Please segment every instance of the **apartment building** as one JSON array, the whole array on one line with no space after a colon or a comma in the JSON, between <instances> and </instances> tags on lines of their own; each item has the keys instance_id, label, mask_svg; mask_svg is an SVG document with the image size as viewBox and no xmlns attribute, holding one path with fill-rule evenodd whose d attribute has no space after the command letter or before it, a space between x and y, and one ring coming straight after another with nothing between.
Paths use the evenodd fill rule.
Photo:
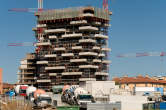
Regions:
<instances>
[{"instance_id":1,"label":"apartment building","mask_svg":"<svg viewBox=\"0 0 166 110\"><path fill-rule=\"evenodd\" d=\"M26 57L20 61L20 65L19 70L21 70L17 73L18 75L18 82L19 84L34 85L36 84L35 77L36 79L36 54L34 53L29 53L25 55L27 56Z\"/></svg>"},{"instance_id":2,"label":"apartment building","mask_svg":"<svg viewBox=\"0 0 166 110\"><path fill-rule=\"evenodd\" d=\"M110 19L111 12L103 9L91 7L80 7L78 8L71 8L55 10L51 10L43 11L35 13L37 20L37 26L33 29L37 42L35 45L36 47L35 55L35 59L25 59L25 63L31 61L31 62L35 61L36 68L30 70L26 68L27 70L21 68L20 83L29 82L35 82L39 88L42 88L46 90L50 90L53 85L75 84L79 84L80 81L95 80L102 81L106 81L109 76L109 66L110 62L108 58L109 54L111 50L108 46L108 31ZM33 74L26 75L24 74L28 71ZM33 65L28 63L27 67L31 67Z\"/></svg>"}]
</instances>

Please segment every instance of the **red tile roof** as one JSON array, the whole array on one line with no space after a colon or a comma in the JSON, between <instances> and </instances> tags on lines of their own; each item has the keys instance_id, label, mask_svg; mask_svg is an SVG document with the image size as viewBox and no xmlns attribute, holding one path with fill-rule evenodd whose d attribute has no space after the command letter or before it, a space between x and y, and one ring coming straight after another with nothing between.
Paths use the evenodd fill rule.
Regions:
<instances>
[{"instance_id":1,"label":"red tile roof","mask_svg":"<svg viewBox=\"0 0 166 110\"><path fill-rule=\"evenodd\" d=\"M162 84L166 84L166 81L164 80L156 80L148 77L138 76L136 77L125 77L117 78L113 78L113 81L121 83L149 83Z\"/></svg>"},{"instance_id":2,"label":"red tile roof","mask_svg":"<svg viewBox=\"0 0 166 110\"><path fill-rule=\"evenodd\" d=\"M10 88L10 89L14 88L14 84L3 83L3 89L6 89Z\"/></svg>"}]
</instances>

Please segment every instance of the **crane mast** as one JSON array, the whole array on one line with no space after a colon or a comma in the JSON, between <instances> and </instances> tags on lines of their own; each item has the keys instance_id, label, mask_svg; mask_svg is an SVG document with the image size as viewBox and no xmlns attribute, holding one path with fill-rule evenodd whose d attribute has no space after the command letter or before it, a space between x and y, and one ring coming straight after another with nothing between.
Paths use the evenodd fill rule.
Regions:
<instances>
[{"instance_id":1,"label":"crane mast","mask_svg":"<svg viewBox=\"0 0 166 110\"><path fill-rule=\"evenodd\" d=\"M108 4L108 0L103 0L103 9L104 9L108 11L109 9Z\"/></svg>"}]
</instances>

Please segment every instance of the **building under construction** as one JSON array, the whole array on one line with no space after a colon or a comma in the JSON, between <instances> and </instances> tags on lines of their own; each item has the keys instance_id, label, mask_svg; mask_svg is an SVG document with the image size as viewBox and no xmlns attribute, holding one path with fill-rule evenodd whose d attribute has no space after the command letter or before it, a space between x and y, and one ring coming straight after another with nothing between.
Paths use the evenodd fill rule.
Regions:
<instances>
[{"instance_id":1,"label":"building under construction","mask_svg":"<svg viewBox=\"0 0 166 110\"><path fill-rule=\"evenodd\" d=\"M31 85L31 84L35 85L39 88L42 88L46 90L50 90L53 85L74 84L79 84L80 81L94 80L103 81L107 80L109 75L109 62L108 57L110 49L108 47L108 32L110 17L111 13L108 11L103 9L91 7L82 7L78 8L71 8L56 10L52 10L42 11L35 13L37 20L37 25L34 29L37 42L35 45L36 47L36 52L27 55L21 62L20 70L18 79L20 84L27 84Z\"/></svg>"}]
</instances>

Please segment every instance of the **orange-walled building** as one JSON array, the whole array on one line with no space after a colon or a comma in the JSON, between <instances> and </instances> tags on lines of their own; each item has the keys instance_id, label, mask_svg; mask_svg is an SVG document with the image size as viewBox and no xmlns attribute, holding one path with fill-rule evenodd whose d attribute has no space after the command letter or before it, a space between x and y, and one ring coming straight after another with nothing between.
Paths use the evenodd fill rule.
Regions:
<instances>
[{"instance_id":1,"label":"orange-walled building","mask_svg":"<svg viewBox=\"0 0 166 110\"><path fill-rule=\"evenodd\" d=\"M3 90L3 84L2 77L2 73L3 71L1 67L0 70L0 94L2 94Z\"/></svg>"},{"instance_id":2,"label":"orange-walled building","mask_svg":"<svg viewBox=\"0 0 166 110\"><path fill-rule=\"evenodd\" d=\"M129 87L130 90L133 91L135 87L160 87L164 88L164 93L166 90L166 80L162 79L164 80L159 80L156 78L155 80L153 77L145 76L145 77L140 75L139 76L133 77L123 76L125 77L117 77L113 78L113 81L121 87L119 88L126 89L124 88Z\"/></svg>"}]
</instances>

